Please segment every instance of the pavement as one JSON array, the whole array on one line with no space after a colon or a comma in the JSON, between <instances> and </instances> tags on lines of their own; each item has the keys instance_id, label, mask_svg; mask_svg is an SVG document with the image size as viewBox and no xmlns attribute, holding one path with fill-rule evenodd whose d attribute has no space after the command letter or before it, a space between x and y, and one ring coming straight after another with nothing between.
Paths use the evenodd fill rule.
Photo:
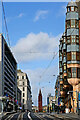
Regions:
<instances>
[{"instance_id":1,"label":"pavement","mask_svg":"<svg viewBox=\"0 0 80 120\"><path fill-rule=\"evenodd\" d=\"M80 115L79 115L72 113L60 113L58 114L54 112L55 113L51 113L51 115L63 120L80 120Z\"/></svg>"}]
</instances>

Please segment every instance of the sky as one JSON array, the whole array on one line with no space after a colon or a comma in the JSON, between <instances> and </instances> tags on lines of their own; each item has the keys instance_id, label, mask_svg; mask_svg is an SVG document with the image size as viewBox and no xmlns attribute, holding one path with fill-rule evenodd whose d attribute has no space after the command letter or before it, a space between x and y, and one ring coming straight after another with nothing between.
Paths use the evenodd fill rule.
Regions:
<instances>
[{"instance_id":1,"label":"sky","mask_svg":"<svg viewBox=\"0 0 80 120\"><path fill-rule=\"evenodd\" d=\"M43 105L47 104L47 96L50 92L53 96L55 93L55 84L57 76L59 73L59 69L58 60L59 62L58 54L56 55L59 49L58 47L59 45L59 40L65 29L65 18L66 8L67 2L53 2L51 3L47 2L43 3L31 2L5 2L4 5L5 12L8 30L9 37L10 41L10 47L17 61L18 65L17 64L18 69L21 69L22 71L27 73L31 84L32 96L32 98L34 105L38 105L38 97L39 89L41 88L42 93L43 97ZM3 26L3 33L7 41L6 34L4 19L2 24Z\"/></svg>"}]
</instances>

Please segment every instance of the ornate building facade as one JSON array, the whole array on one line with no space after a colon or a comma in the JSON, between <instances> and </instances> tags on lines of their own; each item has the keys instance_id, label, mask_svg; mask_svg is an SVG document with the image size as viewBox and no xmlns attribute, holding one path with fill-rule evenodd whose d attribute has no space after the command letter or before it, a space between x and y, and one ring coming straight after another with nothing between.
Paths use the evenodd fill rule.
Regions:
<instances>
[{"instance_id":1,"label":"ornate building facade","mask_svg":"<svg viewBox=\"0 0 80 120\"><path fill-rule=\"evenodd\" d=\"M68 3L67 8L65 24L65 31L60 40L59 51L59 73L60 89L60 106L64 106L64 105L68 108L70 109L71 106L71 111L75 113L79 112L78 111L78 96L80 89L80 2L74 2L72 1Z\"/></svg>"}]
</instances>

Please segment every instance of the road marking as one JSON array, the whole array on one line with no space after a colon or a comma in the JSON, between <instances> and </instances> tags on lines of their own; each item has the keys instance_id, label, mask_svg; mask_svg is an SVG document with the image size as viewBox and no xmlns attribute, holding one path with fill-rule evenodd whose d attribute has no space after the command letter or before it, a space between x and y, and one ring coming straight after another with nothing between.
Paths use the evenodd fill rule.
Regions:
<instances>
[{"instance_id":1,"label":"road marking","mask_svg":"<svg viewBox=\"0 0 80 120\"><path fill-rule=\"evenodd\" d=\"M23 115L25 112L24 113L20 113L17 120L22 120L23 119Z\"/></svg>"},{"instance_id":2,"label":"road marking","mask_svg":"<svg viewBox=\"0 0 80 120\"><path fill-rule=\"evenodd\" d=\"M31 120L32 120L31 115L30 117L30 112L28 112L28 118Z\"/></svg>"},{"instance_id":3,"label":"road marking","mask_svg":"<svg viewBox=\"0 0 80 120\"><path fill-rule=\"evenodd\" d=\"M41 115L34 113L38 118L42 120L47 120L41 116Z\"/></svg>"},{"instance_id":4,"label":"road marking","mask_svg":"<svg viewBox=\"0 0 80 120\"><path fill-rule=\"evenodd\" d=\"M9 120L11 120L12 119L14 115L19 114L17 113L16 113L12 115Z\"/></svg>"},{"instance_id":5,"label":"road marking","mask_svg":"<svg viewBox=\"0 0 80 120\"><path fill-rule=\"evenodd\" d=\"M17 113L13 114L12 114L8 116L5 120L9 120L11 116L13 116Z\"/></svg>"}]
</instances>

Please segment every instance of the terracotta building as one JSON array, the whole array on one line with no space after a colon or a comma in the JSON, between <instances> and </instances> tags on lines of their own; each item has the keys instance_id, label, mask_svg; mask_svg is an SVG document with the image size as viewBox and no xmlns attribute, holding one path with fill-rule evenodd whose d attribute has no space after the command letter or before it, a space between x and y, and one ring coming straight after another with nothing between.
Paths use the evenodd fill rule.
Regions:
<instances>
[{"instance_id":1,"label":"terracotta building","mask_svg":"<svg viewBox=\"0 0 80 120\"><path fill-rule=\"evenodd\" d=\"M39 90L38 101L38 111L41 112L42 112L42 96L41 89Z\"/></svg>"},{"instance_id":2,"label":"terracotta building","mask_svg":"<svg viewBox=\"0 0 80 120\"><path fill-rule=\"evenodd\" d=\"M60 106L63 106L63 108L65 108L64 105L65 107L71 109L69 110L75 113L79 112L78 111L78 96L80 89L80 2L75 3L77 2L70 1L72 2L69 2L66 8L67 8L65 24L65 31L60 40L59 51L59 74L60 90Z\"/></svg>"}]
</instances>

